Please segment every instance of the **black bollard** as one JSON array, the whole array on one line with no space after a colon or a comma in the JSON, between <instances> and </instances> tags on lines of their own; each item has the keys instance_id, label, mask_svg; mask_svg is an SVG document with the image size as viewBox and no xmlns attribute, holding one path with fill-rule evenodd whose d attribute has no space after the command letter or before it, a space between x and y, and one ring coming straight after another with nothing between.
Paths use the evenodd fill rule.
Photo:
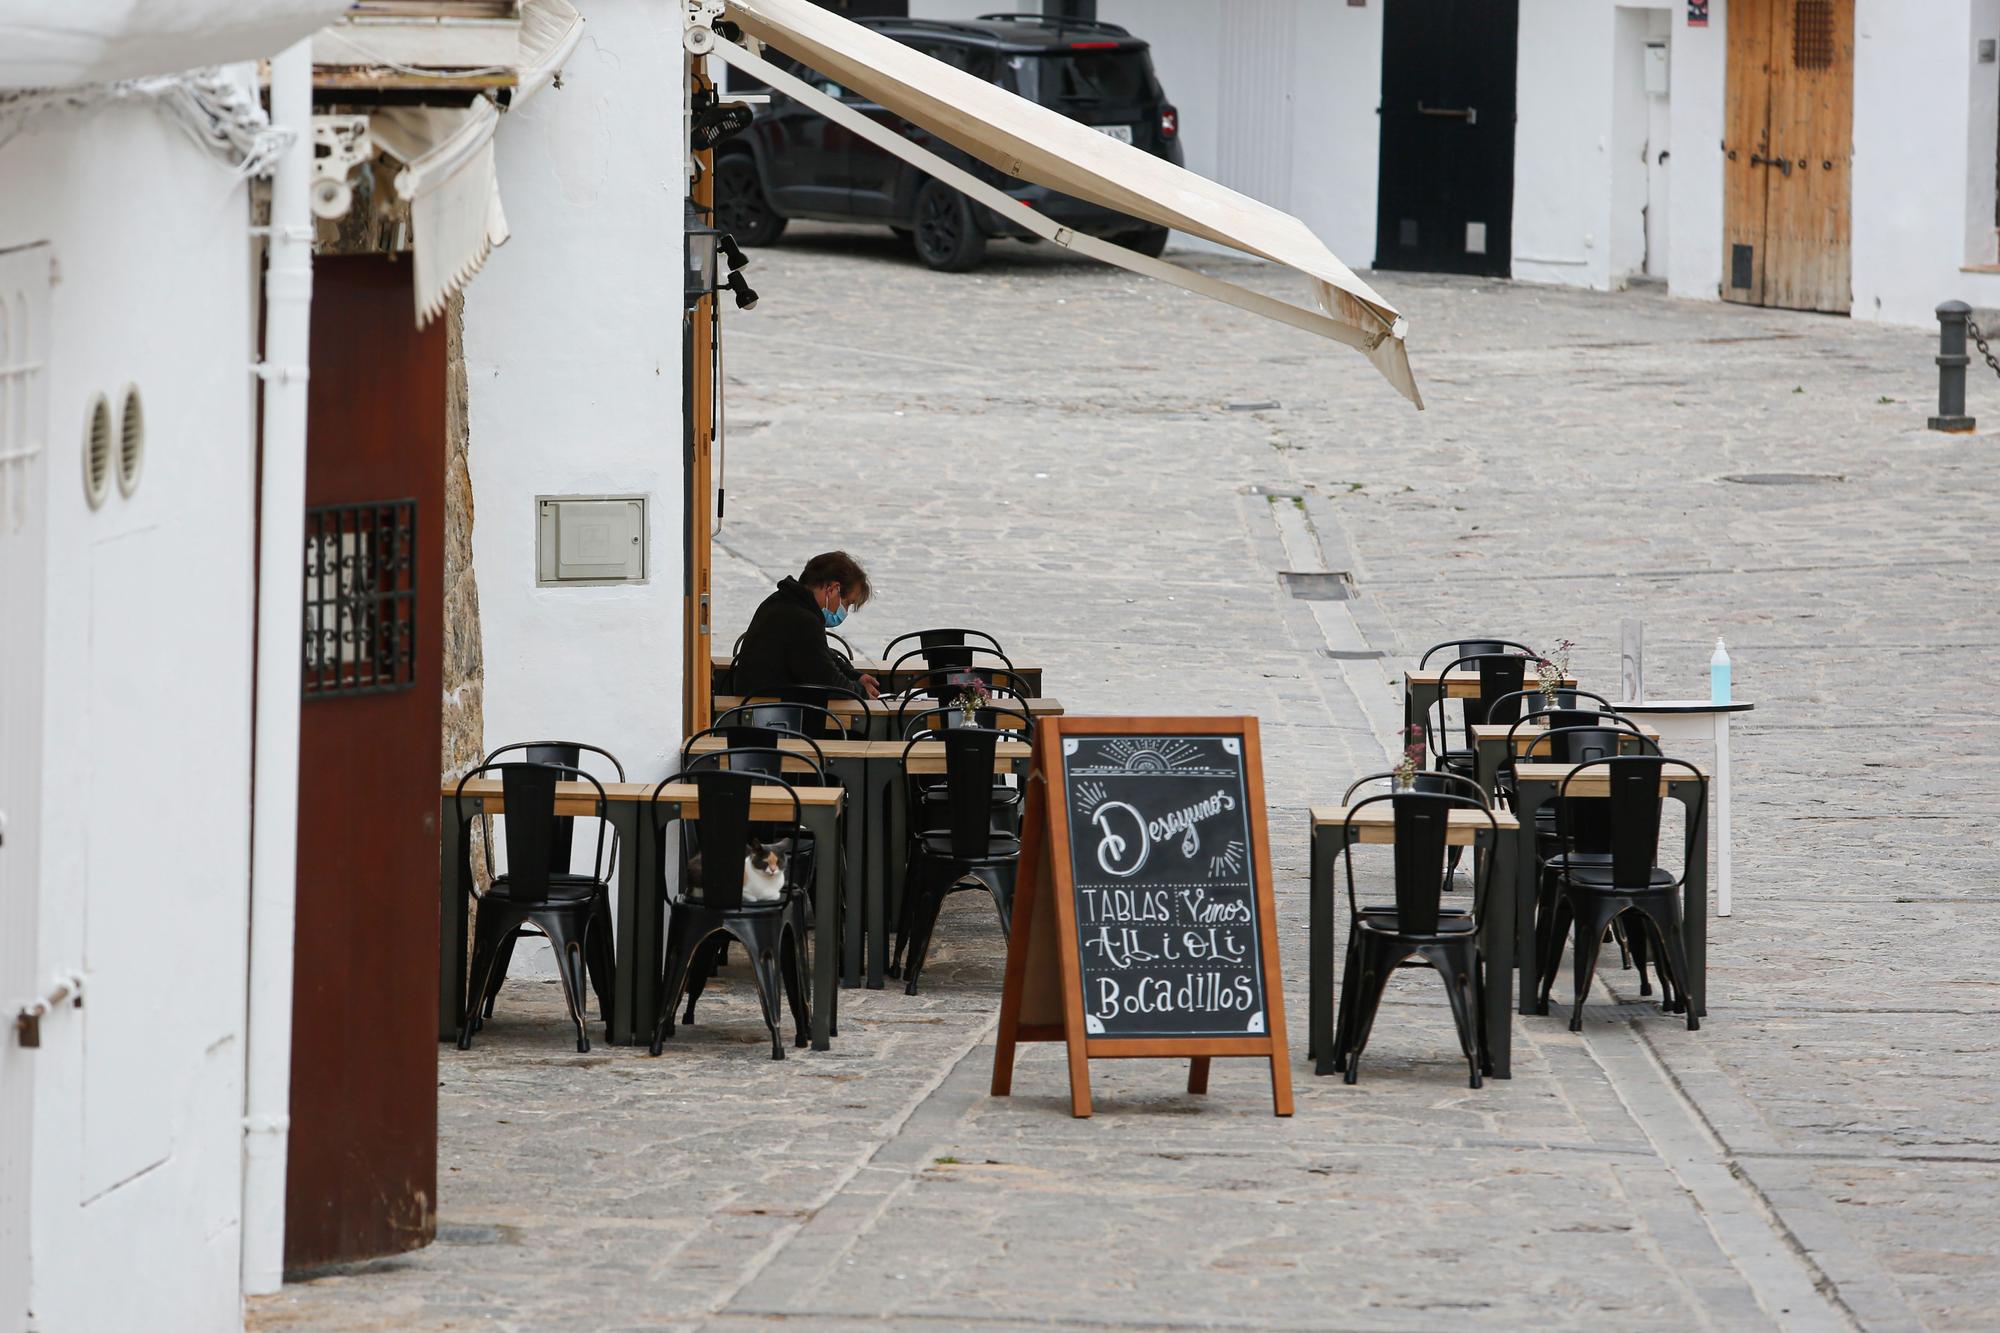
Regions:
<instances>
[{"instance_id":1,"label":"black bollard","mask_svg":"<svg viewBox=\"0 0 2000 1333\"><path fill-rule=\"evenodd\" d=\"M1965 414L1966 369L1969 362L1967 351L1967 328L1972 309L1964 302L1953 300L1941 304L1935 309L1940 325L1940 345L1936 363L1939 368L1939 414L1929 419L1928 425L1931 430L1959 433L1973 432L1976 419Z\"/></svg>"}]
</instances>

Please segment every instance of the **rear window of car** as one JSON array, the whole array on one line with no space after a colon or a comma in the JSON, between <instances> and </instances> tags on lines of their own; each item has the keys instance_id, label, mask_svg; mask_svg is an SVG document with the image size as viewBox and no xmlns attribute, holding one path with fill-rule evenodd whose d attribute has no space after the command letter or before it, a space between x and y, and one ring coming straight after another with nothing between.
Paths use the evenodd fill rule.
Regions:
<instances>
[{"instance_id":1,"label":"rear window of car","mask_svg":"<svg viewBox=\"0 0 2000 1333\"><path fill-rule=\"evenodd\" d=\"M1070 109L1089 104L1131 104L1157 100L1159 93L1148 53L1144 49L1071 51L1045 55L1019 55L1008 58L1008 84L1014 92L1052 108Z\"/></svg>"}]
</instances>

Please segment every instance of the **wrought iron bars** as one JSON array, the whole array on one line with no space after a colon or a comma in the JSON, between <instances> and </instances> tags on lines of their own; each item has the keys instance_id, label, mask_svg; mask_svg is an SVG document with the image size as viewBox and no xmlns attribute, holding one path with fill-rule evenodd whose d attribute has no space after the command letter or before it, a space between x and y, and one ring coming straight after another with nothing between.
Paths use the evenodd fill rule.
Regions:
<instances>
[{"instance_id":1,"label":"wrought iron bars","mask_svg":"<svg viewBox=\"0 0 2000 1333\"><path fill-rule=\"evenodd\" d=\"M306 513L302 690L305 699L374 694L410 688L415 682L416 602L416 502L409 499L311 508Z\"/></svg>"}]
</instances>

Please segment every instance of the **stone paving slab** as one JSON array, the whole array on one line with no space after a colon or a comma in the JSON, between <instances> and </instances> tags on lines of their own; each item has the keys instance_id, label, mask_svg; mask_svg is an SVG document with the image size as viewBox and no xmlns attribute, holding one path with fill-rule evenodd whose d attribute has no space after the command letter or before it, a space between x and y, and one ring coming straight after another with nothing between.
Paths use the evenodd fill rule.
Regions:
<instances>
[{"instance_id":1,"label":"stone paving slab","mask_svg":"<svg viewBox=\"0 0 2000 1333\"><path fill-rule=\"evenodd\" d=\"M443 1053L440 1212L454 1244L298 1285L252 1308L255 1328L1102 1327L1976 1327L2000 1302L1985 1256L2000 1245L1996 829L1993 572L2000 543L1985 443L1921 430L1934 373L1923 336L1818 316L1401 274L1373 280L1410 314L1428 412L1413 413L1349 353L1044 248L1002 245L979 274L927 275L884 240L804 226L758 256L760 309L730 318L730 501L715 578L719 641L730 641L772 579L833 545L865 559L878 596L849 626L864 649L921 624L980 624L1031 649L1074 711L1255 713L1262 717L1298 1116L1274 1120L1262 1070L1221 1064L1206 1099L1187 1098L1175 1062L1098 1062L1096 1118L1072 1122L1056 1050L1024 1054L1010 1100L984 1096L1001 951L988 908L964 895L949 907L922 996L845 992L836 1050L772 1063L743 978L729 979L659 1062L631 1050L571 1055L551 986L517 981L471 1053ZM1305 809L1384 763L1401 664L1453 633L1575 641L1585 683L1616 683L1619 620L1644 619L1653 695L1700 695L1714 635L1730 638L1740 693L1760 706L1736 727L1736 916L1711 921L1711 1016L1696 1034L1639 1004L1631 974L1609 973L1578 1037L1554 1014L1515 1020L1515 1078L1470 1091L1434 978L1398 978L1355 1085L1313 1078L1304 1059ZM1279 591L1279 568L1348 569L1361 600L1308 606ZM1244 265L1200 259L1290 298L1298 293ZM1328 646L1384 652L1382 660L1327 658ZM1719 478L1812 473L1782 485Z\"/></svg>"}]
</instances>

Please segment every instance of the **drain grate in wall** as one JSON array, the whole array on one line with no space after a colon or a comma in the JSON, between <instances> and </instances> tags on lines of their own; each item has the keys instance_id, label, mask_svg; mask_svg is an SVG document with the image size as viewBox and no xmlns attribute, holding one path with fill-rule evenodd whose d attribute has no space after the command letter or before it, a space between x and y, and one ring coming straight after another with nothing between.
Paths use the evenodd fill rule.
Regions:
<instances>
[{"instance_id":1,"label":"drain grate in wall","mask_svg":"<svg viewBox=\"0 0 2000 1333\"><path fill-rule=\"evenodd\" d=\"M1315 572L1279 571L1276 576L1284 590L1295 599L1309 601L1345 601L1354 599L1355 591L1351 575L1345 571Z\"/></svg>"},{"instance_id":2,"label":"drain grate in wall","mask_svg":"<svg viewBox=\"0 0 2000 1333\"><path fill-rule=\"evenodd\" d=\"M1772 486L1797 486L1841 483L1847 479L1843 474L1831 474L1784 472L1723 475L1720 480L1733 484Z\"/></svg>"}]
</instances>

